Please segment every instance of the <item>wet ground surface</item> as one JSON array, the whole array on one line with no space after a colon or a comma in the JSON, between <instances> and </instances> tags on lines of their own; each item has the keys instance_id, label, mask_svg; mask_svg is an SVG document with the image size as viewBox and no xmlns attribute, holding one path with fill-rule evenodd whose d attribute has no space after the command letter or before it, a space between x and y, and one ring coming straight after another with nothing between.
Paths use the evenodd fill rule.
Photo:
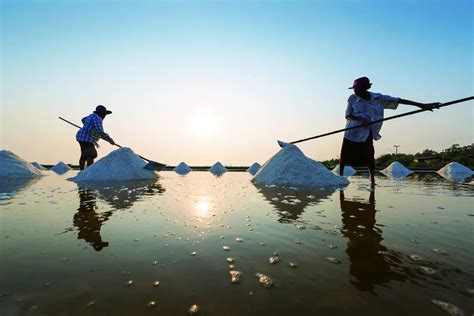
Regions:
<instances>
[{"instance_id":1,"label":"wet ground surface","mask_svg":"<svg viewBox=\"0 0 474 316\"><path fill-rule=\"evenodd\" d=\"M194 303L203 315L450 315L436 300L452 304L471 316L474 312L474 187L470 185L454 185L433 174L415 174L400 182L378 176L378 184L373 191L364 176L352 176L350 185L342 190L332 189L304 190L253 185L249 174L233 172L217 177L205 172L193 172L185 177L163 171L158 181L77 185L65 180L77 172L73 171L61 176L46 171L47 176L31 182L0 183L0 315L186 315Z\"/></svg>"}]
</instances>

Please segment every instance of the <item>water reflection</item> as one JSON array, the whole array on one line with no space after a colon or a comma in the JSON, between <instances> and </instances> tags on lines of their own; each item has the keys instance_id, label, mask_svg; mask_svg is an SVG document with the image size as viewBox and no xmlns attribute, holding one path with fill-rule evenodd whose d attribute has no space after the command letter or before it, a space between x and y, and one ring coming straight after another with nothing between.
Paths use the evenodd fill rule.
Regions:
<instances>
[{"instance_id":1,"label":"water reflection","mask_svg":"<svg viewBox=\"0 0 474 316\"><path fill-rule=\"evenodd\" d=\"M79 188L78 192L80 203L78 211L74 216L73 221L74 226L78 229L78 240L82 239L89 243L97 252L108 246L108 242L102 241L101 228L103 222L107 221L112 214L112 211L109 211L101 213L96 212L97 207L96 202L96 191L85 188Z\"/></svg>"},{"instance_id":2,"label":"water reflection","mask_svg":"<svg viewBox=\"0 0 474 316\"><path fill-rule=\"evenodd\" d=\"M293 222L299 219L308 205L315 205L335 192L336 189L331 187L315 189L304 188L295 188L261 185L254 183L258 190L270 204L274 206L278 213L279 217L278 221L281 223L288 223Z\"/></svg>"},{"instance_id":3,"label":"water reflection","mask_svg":"<svg viewBox=\"0 0 474 316\"><path fill-rule=\"evenodd\" d=\"M96 191L97 198L104 201L108 204L115 210L127 209L132 207L134 203L148 196L164 193L166 191L157 180L141 180L139 181L116 181L112 183L106 183L98 181L92 182L83 182L77 185L80 187Z\"/></svg>"},{"instance_id":4,"label":"water reflection","mask_svg":"<svg viewBox=\"0 0 474 316\"><path fill-rule=\"evenodd\" d=\"M42 177L30 177L26 178L0 178L0 205L6 205L10 203L9 201L19 192L31 186L38 181Z\"/></svg>"},{"instance_id":5,"label":"water reflection","mask_svg":"<svg viewBox=\"0 0 474 316\"><path fill-rule=\"evenodd\" d=\"M104 222L106 222L115 211L131 208L134 203L147 196L158 194L162 194L166 190L155 180L151 181L139 181L117 182L111 184L107 184L98 182L79 185L78 193L79 197L79 206L73 218L73 225L78 231L78 240L83 239L93 247L96 251L100 251L110 243L103 240L101 234L101 228ZM98 212L99 208L97 201L99 199L106 202L112 208L104 212Z\"/></svg>"},{"instance_id":6,"label":"water reflection","mask_svg":"<svg viewBox=\"0 0 474 316\"><path fill-rule=\"evenodd\" d=\"M388 250L382 244L382 229L376 226L375 190L371 190L368 201L361 199L357 199L349 200L345 198L344 191L340 191L340 204L342 215L342 232L344 236L348 238L346 252L350 261L350 273L354 278L351 282L357 289L373 292L374 286L379 285L395 280L403 281L405 278L402 274L398 274L393 272L389 263L385 259L384 253Z\"/></svg>"},{"instance_id":7,"label":"water reflection","mask_svg":"<svg viewBox=\"0 0 474 316\"><path fill-rule=\"evenodd\" d=\"M345 198L344 191L340 191L340 203L343 226L341 230L343 236L347 238L347 246L346 250L350 263L349 271L353 279L349 282L359 290L375 293L375 286L382 285L387 287L391 281L408 282L421 285L425 282L445 288L458 288L461 293L463 287L459 288L460 284L464 283L471 277L453 266L449 265L416 255L407 254L393 249L389 249L382 244L383 239L381 225L376 225L376 218L375 189L370 194L368 200L358 198L350 200Z\"/></svg>"}]
</instances>

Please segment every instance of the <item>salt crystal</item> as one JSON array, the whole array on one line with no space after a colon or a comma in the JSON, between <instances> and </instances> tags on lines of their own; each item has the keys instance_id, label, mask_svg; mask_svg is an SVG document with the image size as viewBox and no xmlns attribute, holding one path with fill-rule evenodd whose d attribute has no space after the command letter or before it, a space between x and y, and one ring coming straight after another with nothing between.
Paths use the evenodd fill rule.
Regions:
<instances>
[{"instance_id":1,"label":"salt crystal","mask_svg":"<svg viewBox=\"0 0 474 316\"><path fill-rule=\"evenodd\" d=\"M433 269L425 266L420 266L419 268L421 272L422 272L428 275L432 275L436 274L436 270Z\"/></svg>"},{"instance_id":2,"label":"salt crystal","mask_svg":"<svg viewBox=\"0 0 474 316\"><path fill-rule=\"evenodd\" d=\"M215 175L221 175L228 171L227 170L222 164L221 162L216 162L208 171L214 174Z\"/></svg>"},{"instance_id":3,"label":"salt crystal","mask_svg":"<svg viewBox=\"0 0 474 316\"><path fill-rule=\"evenodd\" d=\"M113 151L73 177L68 179L69 180L77 182L86 181L115 181L138 180L156 179L157 175L154 171L142 168L146 165L146 162L139 157L129 148L120 148Z\"/></svg>"},{"instance_id":4,"label":"salt crystal","mask_svg":"<svg viewBox=\"0 0 474 316\"><path fill-rule=\"evenodd\" d=\"M186 164L187 163L182 162L172 170L181 175L183 175L187 174L193 170Z\"/></svg>"},{"instance_id":5,"label":"salt crystal","mask_svg":"<svg viewBox=\"0 0 474 316\"><path fill-rule=\"evenodd\" d=\"M257 183L269 185L285 185L297 187L332 186L343 186L348 184L349 182L346 178L335 175L331 172L322 164L305 156L301 150L295 145L288 144L284 147L263 165L261 169L255 175L252 180Z\"/></svg>"},{"instance_id":6,"label":"salt crystal","mask_svg":"<svg viewBox=\"0 0 474 316\"><path fill-rule=\"evenodd\" d=\"M256 273L255 276L259 279L259 283L264 287L267 288L271 288L274 284L272 279L268 276L261 273Z\"/></svg>"},{"instance_id":7,"label":"salt crystal","mask_svg":"<svg viewBox=\"0 0 474 316\"><path fill-rule=\"evenodd\" d=\"M344 167L344 171L343 176L348 177L353 175L357 172L354 168L349 165L345 165ZM340 171L339 165L335 165L337 166L333 168L332 171L334 174L339 175L339 171Z\"/></svg>"},{"instance_id":8,"label":"salt crystal","mask_svg":"<svg viewBox=\"0 0 474 316\"><path fill-rule=\"evenodd\" d=\"M193 305L188 309L188 313L191 315L197 315L199 311L199 310L198 306L194 304L195 305Z\"/></svg>"},{"instance_id":9,"label":"salt crystal","mask_svg":"<svg viewBox=\"0 0 474 316\"><path fill-rule=\"evenodd\" d=\"M251 175L255 175L261 167L262 166L258 163L256 162L252 164L247 170Z\"/></svg>"},{"instance_id":10,"label":"salt crystal","mask_svg":"<svg viewBox=\"0 0 474 316\"><path fill-rule=\"evenodd\" d=\"M381 171L383 173L389 177L395 179L401 179L412 173L412 171L408 169L402 164L396 161L391 163L388 167Z\"/></svg>"},{"instance_id":11,"label":"salt crystal","mask_svg":"<svg viewBox=\"0 0 474 316\"><path fill-rule=\"evenodd\" d=\"M279 257L275 255L276 256L271 256L269 259L269 263L272 264L278 264L276 263L280 262L280 258Z\"/></svg>"},{"instance_id":12,"label":"salt crystal","mask_svg":"<svg viewBox=\"0 0 474 316\"><path fill-rule=\"evenodd\" d=\"M439 170L438 173L439 174L445 178L451 181L456 182L460 182L473 175L473 171L470 169L459 163L455 162L451 162Z\"/></svg>"},{"instance_id":13,"label":"salt crystal","mask_svg":"<svg viewBox=\"0 0 474 316\"><path fill-rule=\"evenodd\" d=\"M10 151L6 150L0 150L0 178L27 178L36 177L41 175L41 171L36 168L31 164L23 159L19 157Z\"/></svg>"},{"instance_id":14,"label":"salt crystal","mask_svg":"<svg viewBox=\"0 0 474 316\"><path fill-rule=\"evenodd\" d=\"M441 249L440 249L435 248L431 250L437 254L441 255L445 255L449 254L445 251Z\"/></svg>"},{"instance_id":15,"label":"salt crystal","mask_svg":"<svg viewBox=\"0 0 474 316\"><path fill-rule=\"evenodd\" d=\"M449 315L454 316L464 316L464 312L458 307L450 303L445 302L432 299L432 303L440 307L446 311Z\"/></svg>"},{"instance_id":16,"label":"salt crystal","mask_svg":"<svg viewBox=\"0 0 474 316\"><path fill-rule=\"evenodd\" d=\"M233 270L229 272L231 276L231 279L232 283L236 284L240 282L240 278L242 273L239 271Z\"/></svg>"},{"instance_id":17,"label":"salt crystal","mask_svg":"<svg viewBox=\"0 0 474 316\"><path fill-rule=\"evenodd\" d=\"M63 174L67 172L72 169L68 165L63 162L59 162L50 169L58 174Z\"/></svg>"},{"instance_id":18,"label":"salt crystal","mask_svg":"<svg viewBox=\"0 0 474 316\"><path fill-rule=\"evenodd\" d=\"M325 259L331 262L332 263L336 264L340 264L342 262L334 257L326 257Z\"/></svg>"},{"instance_id":19,"label":"salt crystal","mask_svg":"<svg viewBox=\"0 0 474 316\"><path fill-rule=\"evenodd\" d=\"M46 170L46 168L42 165L37 162L32 162L31 164L36 168L40 170Z\"/></svg>"}]
</instances>

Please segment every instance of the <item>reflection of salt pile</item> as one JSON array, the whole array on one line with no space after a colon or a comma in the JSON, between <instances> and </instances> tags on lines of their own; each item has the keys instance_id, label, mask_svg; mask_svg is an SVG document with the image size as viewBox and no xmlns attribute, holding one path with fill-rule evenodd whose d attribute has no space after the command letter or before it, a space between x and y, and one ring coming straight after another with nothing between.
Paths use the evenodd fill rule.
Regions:
<instances>
[{"instance_id":1,"label":"reflection of salt pile","mask_svg":"<svg viewBox=\"0 0 474 316\"><path fill-rule=\"evenodd\" d=\"M115 181L138 180L156 179L157 175L154 171L142 168L147 164L142 160L129 148L121 148L113 151L79 173L75 177L68 179L76 182L85 181Z\"/></svg>"},{"instance_id":2,"label":"reflection of salt pile","mask_svg":"<svg viewBox=\"0 0 474 316\"><path fill-rule=\"evenodd\" d=\"M24 178L40 176L42 173L31 164L23 159L19 157L10 151L6 150L0 150L0 178Z\"/></svg>"},{"instance_id":3,"label":"reflection of salt pile","mask_svg":"<svg viewBox=\"0 0 474 316\"><path fill-rule=\"evenodd\" d=\"M344 169L344 173L343 175L347 177L350 176L354 175L357 171L352 167L349 165L345 165ZM332 172L337 175L339 175L339 171L340 171L339 165L338 165L332 169Z\"/></svg>"},{"instance_id":4,"label":"reflection of salt pile","mask_svg":"<svg viewBox=\"0 0 474 316\"><path fill-rule=\"evenodd\" d=\"M269 160L266 162L253 178L254 183L296 186L302 187L327 186L341 186L346 185L350 182L346 178L335 175L320 163L305 156L301 150L296 145L287 144Z\"/></svg>"},{"instance_id":5,"label":"reflection of salt pile","mask_svg":"<svg viewBox=\"0 0 474 316\"><path fill-rule=\"evenodd\" d=\"M176 171L175 172L181 175L184 175L192 171L192 170L186 163L182 162L172 170Z\"/></svg>"},{"instance_id":6,"label":"reflection of salt pile","mask_svg":"<svg viewBox=\"0 0 474 316\"><path fill-rule=\"evenodd\" d=\"M32 165L36 168L40 170L46 170L46 168L37 162L33 162Z\"/></svg>"},{"instance_id":7,"label":"reflection of salt pile","mask_svg":"<svg viewBox=\"0 0 474 316\"><path fill-rule=\"evenodd\" d=\"M391 163L391 164L381 172L388 176L395 179L399 179L403 178L412 173L412 171L408 169L402 164L396 161Z\"/></svg>"},{"instance_id":8,"label":"reflection of salt pile","mask_svg":"<svg viewBox=\"0 0 474 316\"><path fill-rule=\"evenodd\" d=\"M252 164L247 170L251 175L255 175L261 167L262 166L258 163L256 162Z\"/></svg>"},{"instance_id":9,"label":"reflection of salt pile","mask_svg":"<svg viewBox=\"0 0 474 316\"><path fill-rule=\"evenodd\" d=\"M50 169L59 174L63 174L71 170L71 168L63 162L59 162L54 166Z\"/></svg>"},{"instance_id":10,"label":"reflection of salt pile","mask_svg":"<svg viewBox=\"0 0 474 316\"><path fill-rule=\"evenodd\" d=\"M213 173L215 175L220 175L226 172L227 172L227 170L220 162L216 162L209 170L209 172Z\"/></svg>"},{"instance_id":11,"label":"reflection of salt pile","mask_svg":"<svg viewBox=\"0 0 474 316\"><path fill-rule=\"evenodd\" d=\"M460 182L473 175L473 171L469 168L459 163L455 162L451 162L439 170L438 173L439 174L445 178L451 181L456 182Z\"/></svg>"}]
</instances>

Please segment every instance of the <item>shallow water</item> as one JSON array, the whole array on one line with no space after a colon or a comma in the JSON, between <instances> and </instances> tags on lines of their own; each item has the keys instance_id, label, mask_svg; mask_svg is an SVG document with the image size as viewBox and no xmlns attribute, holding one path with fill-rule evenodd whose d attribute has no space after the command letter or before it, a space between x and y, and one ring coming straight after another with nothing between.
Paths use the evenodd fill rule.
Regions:
<instances>
[{"instance_id":1,"label":"shallow water","mask_svg":"<svg viewBox=\"0 0 474 316\"><path fill-rule=\"evenodd\" d=\"M193 172L183 177L171 172L162 172L158 181L99 184L80 186L65 180L76 173L72 171L61 176L48 171L46 177L30 182L0 183L0 315L186 315L195 303L201 315L447 315L433 300L452 303L469 315L474 314L474 235L474 187L467 185L454 185L433 174L414 174L401 182L378 176L376 189L372 191L365 177L352 176L350 185L343 189L296 190L253 185L247 173L229 172L218 178L206 172ZM240 272L237 282L232 282L231 270ZM268 277L273 283L265 288L261 275Z\"/></svg>"}]
</instances>

